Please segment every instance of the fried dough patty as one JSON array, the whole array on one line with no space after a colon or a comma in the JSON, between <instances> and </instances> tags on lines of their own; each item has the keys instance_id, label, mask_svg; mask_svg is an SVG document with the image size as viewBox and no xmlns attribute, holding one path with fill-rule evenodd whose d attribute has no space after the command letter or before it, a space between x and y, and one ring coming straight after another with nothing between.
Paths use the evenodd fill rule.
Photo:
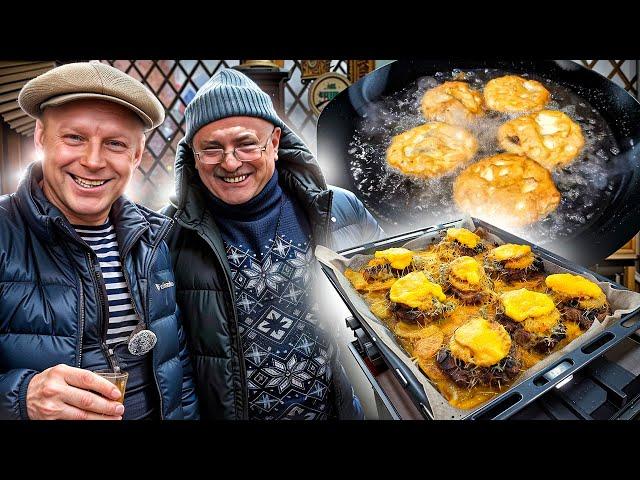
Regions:
<instances>
[{"instance_id":1,"label":"fried dough patty","mask_svg":"<svg viewBox=\"0 0 640 480\"><path fill-rule=\"evenodd\" d=\"M546 105L550 98L550 93L540 82L523 78L515 75L509 75L490 80L485 86L483 93L486 106L490 109L501 112L528 112L540 110Z\"/></svg>"},{"instance_id":2,"label":"fried dough patty","mask_svg":"<svg viewBox=\"0 0 640 480\"><path fill-rule=\"evenodd\" d=\"M459 81L450 81L437 86L427 91L424 95L421 102L421 108L424 118L429 121L438 121L456 125L464 123L474 119L475 117L483 115L484 105L482 93L471 88L468 83Z\"/></svg>"},{"instance_id":3,"label":"fried dough patty","mask_svg":"<svg viewBox=\"0 0 640 480\"><path fill-rule=\"evenodd\" d=\"M502 125L498 131L498 139L502 148L511 153L524 155L536 161L549 170L565 165L574 160L581 150L585 142L580 126L564 113L559 111L543 110L542 111L511 120Z\"/></svg>"},{"instance_id":4,"label":"fried dough patty","mask_svg":"<svg viewBox=\"0 0 640 480\"><path fill-rule=\"evenodd\" d=\"M471 159L475 154L478 148L477 140L472 134L463 128L439 122L431 122L411 129L393 137L387 152L387 161L389 165L400 170L404 174L417 176L428 179L444 175L451 172Z\"/></svg>"},{"instance_id":5,"label":"fried dough patty","mask_svg":"<svg viewBox=\"0 0 640 480\"><path fill-rule=\"evenodd\" d=\"M481 160L469 166L456 178L453 188L454 201L459 209L473 216L499 224L511 226L525 226L543 218L556 209L560 201L560 195L549 172L536 162L525 157L511 154L498 154Z\"/></svg>"}]
</instances>

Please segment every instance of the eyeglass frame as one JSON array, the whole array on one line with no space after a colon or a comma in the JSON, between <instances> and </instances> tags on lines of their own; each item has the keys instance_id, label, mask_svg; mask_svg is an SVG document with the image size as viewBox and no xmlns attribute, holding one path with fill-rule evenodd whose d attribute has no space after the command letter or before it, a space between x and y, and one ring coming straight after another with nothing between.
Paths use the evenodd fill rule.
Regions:
<instances>
[{"instance_id":1,"label":"eyeglass frame","mask_svg":"<svg viewBox=\"0 0 640 480\"><path fill-rule=\"evenodd\" d=\"M239 148L243 148L242 146L238 147L234 147L231 151L226 151L222 148L216 149L206 149L199 151L197 151L192 147L193 152L195 157L201 162L207 165L220 165L226 161L226 156L231 153L236 160L244 163L257 161L262 158L263 151L264 153L268 147L269 143L272 139L273 134L278 127L274 126L273 130L269 135L263 147L260 147L260 156L254 160L242 160L237 157L236 150ZM200 159L200 155L207 150L222 150L222 161L215 163L208 163ZM246 145L243 147L247 147Z\"/></svg>"}]
</instances>

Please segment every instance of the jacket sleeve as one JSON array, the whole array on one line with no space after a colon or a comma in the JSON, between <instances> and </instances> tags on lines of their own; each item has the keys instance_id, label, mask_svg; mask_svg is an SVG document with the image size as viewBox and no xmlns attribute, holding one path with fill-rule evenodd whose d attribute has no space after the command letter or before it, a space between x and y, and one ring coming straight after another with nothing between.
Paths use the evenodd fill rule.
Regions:
<instances>
[{"instance_id":1,"label":"jacket sleeve","mask_svg":"<svg viewBox=\"0 0 640 480\"><path fill-rule=\"evenodd\" d=\"M199 406L193 379L193 371L190 356L188 351L185 333L182 324L180 310L176 304L176 317L178 321L178 335L180 350L179 356L181 361L183 374L182 391L182 402L184 415L184 419L189 420L199 420Z\"/></svg>"},{"instance_id":2,"label":"jacket sleeve","mask_svg":"<svg viewBox=\"0 0 640 480\"><path fill-rule=\"evenodd\" d=\"M364 243L376 241L384 237L385 233L378 223L377 221L360 200L354 195L357 206L358 215L360 220L361 234Z\"/></svg>"},{"instance_id":3,"label":"jacket sleeve","mask_svg":"<svg viewBox=\"0 0 640 480\"><path fill-rule=\"evenodd\" d=\"M28 384L31 380L38 372L33 370L25 369L14 369L6 372L0 373L0 420L28 420L26 405L26 396Z\"/></svg>"},{"instance_id":4,"label":"jacket sleeve","mask_svg":"<svg viewBox=\"0 0 640 480\"><path fill-rule=\"evenodd\" d=\"M333 193L333 199L331 211L332 219L332 247L336 250L344 249L364 244L378 240L386 235L376 220L359 199L350 191L334 186L329 186Z\"/></svg>"}]
</instances>

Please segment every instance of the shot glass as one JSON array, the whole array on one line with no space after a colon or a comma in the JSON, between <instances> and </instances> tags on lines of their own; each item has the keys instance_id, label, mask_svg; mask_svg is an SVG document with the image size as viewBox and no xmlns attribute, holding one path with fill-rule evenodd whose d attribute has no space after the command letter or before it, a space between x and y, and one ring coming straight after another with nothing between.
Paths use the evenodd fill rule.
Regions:
<instances>
[{"instance_id":1,"label":"shot glass","mask_svg":"<svg viewBox=\"0 0 640 480\"><path fill-rule=\"evenodd\" d=\"M106 379L116 386L119 390L121 394L120 398L115 401L123 403L124 399L125 391L128 378L128 372L121 371L119 372L115 372L111 370L100 370L93 372Z\"/></svg>"}]
</instances>

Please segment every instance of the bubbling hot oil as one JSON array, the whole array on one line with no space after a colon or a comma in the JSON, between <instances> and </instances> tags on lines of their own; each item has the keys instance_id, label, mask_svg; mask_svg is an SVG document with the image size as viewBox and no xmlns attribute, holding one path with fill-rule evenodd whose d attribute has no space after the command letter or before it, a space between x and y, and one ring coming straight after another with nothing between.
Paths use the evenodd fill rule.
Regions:
<instances>
[{"instance_id":1,"label":"bubbling hot oil","mask_svg":"<svg viewBox=\"0 0 640 480\"><path fill-rule=\"evenodd\" d=\"M483 116L462 125L473 133L478 141L478 152L471 161L445 176L427 180L405 175L389 166L386 161L386 150L394 136L425 123L420 107L422 97L426 91L446 81L457 80L467 81L473 88L481 91L488 80L513 73L494 69L440 72L432 76L422 77L397 93L369 104L349 146L350 170L359 195L372 212L399 231L455 219L464 214L455 207L452 193L453 181L463 168L483 158L503 152L497 143L497 130L505 122L520 115L489 111ZM551 92L551 99L545 108L562 111L580 125L585 141L585 146L573 162L552 172L553 179L562 196L561 202L556 210L540 221L519 229L508 229L529 240L543 245L556 239L576 236L590 225L613 197L616 171L624 170L624 166L613 165L621 150L605 120L592 105L571 90L550 80L531 74L520 74L520 76L540 81ZM500 219L485 219L500 227Z\"/></svg>"}]
</instances>

